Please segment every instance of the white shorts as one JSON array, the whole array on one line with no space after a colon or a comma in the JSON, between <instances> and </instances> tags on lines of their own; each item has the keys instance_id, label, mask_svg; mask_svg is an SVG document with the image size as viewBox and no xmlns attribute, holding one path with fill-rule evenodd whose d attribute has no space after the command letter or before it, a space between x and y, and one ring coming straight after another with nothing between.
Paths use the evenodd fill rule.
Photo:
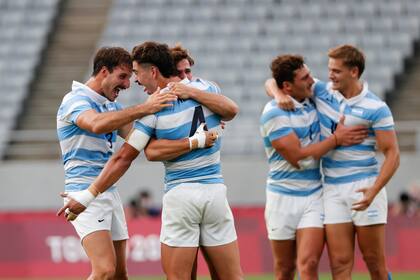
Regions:
<instances>
[{"instance_id":1,"label":"white shorts","mask_svg":"<svg viewBox=\"0 0 420 280\"><path fill-rule=\"evenodd\" d=\"M90 233L102 230L106 230L111 232L112 240L116 241L128 239L128 234L127 225L121 200L117 190L110 190L112 191L107 191L101 194L94 200L88 206L75 220L71 222L75 229L81 240ZM66 204L67 199L63 200Z\"/></svg>"},{"instance_id":2,"label":"white shorts","mask_svg":"<svg viewBox=\"0 0 420 280\"><path fill-rule=\"evenodd\" d=\"M357 226L362 226L380 224L385 224L387 220L387 213L388 209L387 196L385 188L380 191L366 210L362 211L356 211L351 209L353 203L363 199L363 194L355 191L363 187L371 187L374 183L377 177L372 177L351 183L334 185L330 184L324 184L324 198L325 220L325 224L334 224L351 222Z\"/></svg>"},{"instance_id":3,"label":"white shorts","mask_svg":"<svg viewBox=\"0 0 420 280\"><path fill-rule=\"evenodd\" d=\"M269 240L294 240L296 237L296 231L299 229L312 227L323 228L323 222L324 214L322 196L322 189L308 196L292 196L266 190L266 199L265 218L268 235Z\"/></svg>"},{"instance_id":4,"label":"white shorts","mask_svg":"<svg viewBox=\"0 0 420 280\"><path fill-rule=\"evenodd\" d=\"M173 188L164 195L163 199L162 220L162 224L160 241L169 246L180 247L217 246L231 243L237 239L233 216L226 197L226 186L223 184L212 184L184 183Z\"/></svg>"}]
</instances>

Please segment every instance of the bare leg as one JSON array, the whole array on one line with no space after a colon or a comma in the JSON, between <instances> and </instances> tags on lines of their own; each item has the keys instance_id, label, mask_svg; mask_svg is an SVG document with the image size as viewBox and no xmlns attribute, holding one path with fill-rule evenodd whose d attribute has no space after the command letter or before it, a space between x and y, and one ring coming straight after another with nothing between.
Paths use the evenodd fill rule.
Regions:
<instances>
[{"instance_id":1,"label":"bare leg","mask_svg":"<svg viewBox=\"0 0 420 280\"><path fill-rule=\"evenodd\" d=\"M324 228L304 228L297 230L297 265L300 279L305 280L318 280L318 269L319 261L321 257L324 246Z\"/></svg>"},{"instance_id":2,"label":"bare leg","mask_svg":"<svg viewBox=\"0 0 420 280\"><path fill-rule=\"evenodd\" d=\"M232 242L224 245L216 246L210 246L204 247L206 254L215 270L218 278L216 279L227 280L243 280L243 275L242 270L240 266L240 262L239 251L237 241Z\"/></svg>"},{"instance_id":3,"label":"bare leg","mask_svg":"<svg viewBox=\"0 0 420 280\"><path fill-rule=\"evenodd\" d=\"M351 280L351 272L353 267L354 259L354 252L355 234L354 227L352 223L341 223L337 224L329 224L325 225L327 246L331 269L334 280Z\"/></svg>"},{"instance_id":4,"label":"bare leg","mask_svg":"<svg viewBox=\"0 0 420 280\"><path fill-rule=\"evenodd\" d=\"M82 244L91 263L92 268L92 272L88 279L90 280L103 279L107 280L109 279L113 279L115 274L116 268L116 257L114 248L110 233L109 231L97 231L88 235L82 240Z\"/></svg>"},{"instance_id":5,"label":"bare leg","mask_svg":"<svg viewBox=\"0 0 420 280\"><path fill-rule=\"evenodd\" d=\"M128 278L126 262L126 248L127 240L120 240L118 241L113 241L116 257L116 270L114 279L117 280L127 280Z\"/></svg>"},{"instance_id":6,"label":"bare leg","mask_svg":"<svg viewBox=\"0 0 420 280\"><path fill-rule=\"evenodd\" d=\"M380 224L381 225L361 226L356 228L357 237L359 246L365 262L368 268L370 275L371 279L378 280L387 279L388 275L386 266L385 253L385 224Z\"/></svg>"},{"instance_id":7,"label":"bare leg","mask_svg":"<svg viewBox=\"0 0 420 280\"><path fill-rule=\"evenodd\" d=\"M296 240L270 240L271 244L274 261L274 265L275 277L276 280L293 280L295 275L296 267Z\"/></svg>"},{"instance_id":8,"label":"bare leg","mask_svg":"<svg viewBox=\"0 0 420 280\"><path fill-rule=\"evenodd\" d=\"M163 269L166 275L168 280L190 280L191 276L193 265L197 255L198 247L172 247L161 243L161 256Z\"/></svg>"}]
</instances>

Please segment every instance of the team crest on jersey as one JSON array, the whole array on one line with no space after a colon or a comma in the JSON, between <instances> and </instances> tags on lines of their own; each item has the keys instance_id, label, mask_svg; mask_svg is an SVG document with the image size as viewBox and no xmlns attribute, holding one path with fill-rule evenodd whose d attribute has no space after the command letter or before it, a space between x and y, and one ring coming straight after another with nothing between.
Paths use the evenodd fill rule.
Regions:
<instances>
[{"instance_id":1,"label":"team crest on jersey","mask_svg":"<svg viewBox=\"0 0 420 280\"><path fill-rule=\"evenodd\" d=\"M358 108L353 108L352 111L351 111L353 115L357 116L362 117L364 112L362 109Z\"/></svg>"}]
</instances>

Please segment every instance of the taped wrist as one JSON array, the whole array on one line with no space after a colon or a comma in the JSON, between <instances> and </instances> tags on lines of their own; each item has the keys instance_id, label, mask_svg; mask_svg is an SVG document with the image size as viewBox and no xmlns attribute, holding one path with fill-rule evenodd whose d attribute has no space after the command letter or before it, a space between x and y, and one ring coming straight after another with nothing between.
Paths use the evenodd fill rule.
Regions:
<instances>
[{"instance_id":1,"label":"taped wrist","mask_svg":"<svg viewBox=\"0 0 420 280\"><path fill-rule=\"evenodd\" d=\"M189 138L190 150L196 149L199 148L203 148L205 147L206 135L204 129L204 123L202 123L197 129L194 135L190 137Z\"/></svg>"},{"instance_id":2,"label":"taped wrist","mask_svg":"<svg viewBox=\"0 0 420 280\"><path fill-rule=\"evenodd\" d=\"M79 192L70 192L68 195L70 198L78 202L84 206L87 207L96 197L87 189Z\"/></svg>"}]
</instances>

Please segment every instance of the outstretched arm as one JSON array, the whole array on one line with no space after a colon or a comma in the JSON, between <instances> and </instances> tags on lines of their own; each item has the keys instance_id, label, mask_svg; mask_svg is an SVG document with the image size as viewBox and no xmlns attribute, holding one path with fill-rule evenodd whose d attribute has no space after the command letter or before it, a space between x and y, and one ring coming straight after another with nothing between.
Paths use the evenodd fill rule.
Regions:
<instances>
[{"instance_id":1,"label":"outstretched arm","mask_svg":"<svg viewBox=\"0 0 420 280\"><path fill-rule=\"evenodd\" d=\"M237 104L229 98L221 94L209 94L209 92L203 91L193 87L190 87L184 84L180 83L171 83L169 86L170 92L182 99L186 99L190 98L195 100L205 106L213 112L221 116L222 120L227 121L232 120L240 110Z\"/></svg>"}]
</instances>

